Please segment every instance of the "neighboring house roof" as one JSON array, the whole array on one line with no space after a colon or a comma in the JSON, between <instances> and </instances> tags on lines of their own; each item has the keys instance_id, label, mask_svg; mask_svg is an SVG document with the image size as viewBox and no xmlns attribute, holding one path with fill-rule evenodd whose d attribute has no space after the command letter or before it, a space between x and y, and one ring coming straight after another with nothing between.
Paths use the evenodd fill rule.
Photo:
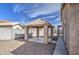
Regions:
<instances>
[{"instance_id":1,"label":"neighboring house roof","mask_svg":"<svg viewBox=\"0 0 79 59\"><path fill-rule=\"evenodd\" d=\"M53 26L54 25L52 25L48 22L46 20L42 19L38 18L40 19L37 19L31 22L26 24L26 26L35 26L39 25L40 26L45 24Z\"/></svg>"},{"instance_id":2,"label":"neighboring house roof","mask_svg":"<svg viewBox=\"0 0 79 59\"><path fill-rule=\"evenodd\" d=\"M11 26L13 24L11 22L4 20L0 20L0 26Z\"/></svg>"},{"instance_id":3,"label":"neighboring house roof","mask_svg":"<svg viewBox=\"0 0 79 59\"><path fill-rule=\"evenodd\" d=\"M13 29L23 29L21 25L17 22L12 22L4 20L0 20L0 26L2 27L6 26L4 27L8 26L12 26Z\"/></svg>"},{"instance_id":4,"label":"neighboring house roof","mask_svg":"<svg viewBox=\"0 0 79 59\"><path fill-rule=\"evenodd\" d=\"M14 25L12 28L15 29L23 29L23 27L19 24Z\"/></svg>"},{"instance_id":5,"label":"neighboring house roof","mask_svg":"<svg viewBox=\"0 0 79 59\"><path fill-rule=\"evenodd\" d=\"M0 20L0 23L5 23L10 21L3 20Z\"/></svg>"},{"instance_id":6,"label":"neighboring house roof","mask_svg":"<svg viewBox=\"0 0 79 59\"><path fill-rule=\"evenodd\" d=\"M17 24L19 23L17 22L12 22L5 20L0 20L0 26L13 26Z\"/></svg>"}]
</instances>

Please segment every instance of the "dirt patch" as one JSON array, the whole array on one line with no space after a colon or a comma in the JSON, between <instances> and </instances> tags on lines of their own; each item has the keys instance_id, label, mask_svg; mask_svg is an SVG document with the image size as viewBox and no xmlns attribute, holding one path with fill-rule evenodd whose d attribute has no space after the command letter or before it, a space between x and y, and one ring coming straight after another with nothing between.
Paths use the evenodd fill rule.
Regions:
<instances>
[{"instance_id":1,"label":"dirt patch","mask_svg":"<svg viewBox=\"0 0 79 59\"><path fill-rule=\"evenodd\" d=\"M25 42L18 41L14 40L1 40L0 43L0 51L3 52L10 52L14 50L24 44Z\"/></svg>"}]
</instances>

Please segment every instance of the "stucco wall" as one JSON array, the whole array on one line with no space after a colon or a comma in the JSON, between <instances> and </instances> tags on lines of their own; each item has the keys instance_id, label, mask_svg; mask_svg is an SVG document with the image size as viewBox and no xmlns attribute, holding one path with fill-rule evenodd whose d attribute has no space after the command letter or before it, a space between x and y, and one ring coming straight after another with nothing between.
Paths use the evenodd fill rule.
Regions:
<instances>
[{"instance_id":1,"label":"stucco wall","mask_svg":"<svg viewBox=\"0 0 79 59\"><path fill-rule=\"evenodd\" d=\"M70 54L79 54L79 4L70 4L70 9L71 7L70 12L71 13L70 20L71 20L70 25L70 41L71 39L70 43L70 47L71 49L70 50Z\"/></svg>"},{"instance_id":2,"label":"stucco wall","mask_svg":"<svg viewBox=\"0 0 79 59\"><path fill-rule=\"evenodd\" d=\"M79 4L66 4L66 5L62 12L63 14L62 13L62 18L64 22L63 21L64 27L64 37L66 45L69 51L69 54L78 54L79 56ZM66 11L67 11L67 12L66 13ZM68 48L68 46L69 46L69 47Z\"/></svg>"},{"instance_id":3,"label":"stucco wall","mask_svg":"<svg viewBox=\"0 0 79 59\"><path fill-rule=\"evenodd\" d=\"M11 40L12 39L11 35L12 37L11 31L12 33L11 27L0 27L0 40Z\"/></svg>"},{"instance_id":4,"label":"stucco wall","mask_svg":"<svg viewBox=\"0 0 79 59\"><path fill-rule=\"evenodd\" d=\"M24 34L24 29L20 30L21 29L12 29L12 27L0 27L0 40L14 40L16 38L15 35L16 34ZM17 35L17 37L18 37L18 36Z\"/></svg>"},{"instance_id":5,"label":"stucco wall","mask_svg":"<svg viewBox=\"0 0 79 59\"><path fill-rule=\"evenodd\" d=\"M69 23L70 21L69 22L70 18L69 14L70 14L69 8L69 4L66 4L63 10L62 11L62 20L64 29L63 34L64 32L64 39L66 47L69 53L70 51L70 35L69 30L70 32L70 25Z\"/></svg>"}]
</instances>

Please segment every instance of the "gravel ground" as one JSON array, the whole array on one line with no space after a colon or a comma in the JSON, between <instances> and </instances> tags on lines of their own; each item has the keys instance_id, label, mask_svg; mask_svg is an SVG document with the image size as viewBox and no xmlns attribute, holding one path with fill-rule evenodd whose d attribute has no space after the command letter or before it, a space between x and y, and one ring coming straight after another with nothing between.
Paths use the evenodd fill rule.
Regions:
<instances>
[{"instance_id":1,"label":"gravel ground","mask_svg":"<svg viewBox=\"0 0 79 59\"><path fill-rule=\"evenodd\" d=\"M44 44L32 42L27 42L21 46L10 53L17 55L52 55L53 53L54 48L55 44Z\"/></svg>"},{"instance_id":2,"label":"gravel ground","mask_svg":"<svg viewBox=\"0 0 79 59\"><path fill-rule=\"evenodd\" d=\"M0 55L52 55L54 48L55 44L44 44L32 42L26 41L28 42L23 41L11 40L9 41L0 41Z\"/></svg>"}]
</instances>

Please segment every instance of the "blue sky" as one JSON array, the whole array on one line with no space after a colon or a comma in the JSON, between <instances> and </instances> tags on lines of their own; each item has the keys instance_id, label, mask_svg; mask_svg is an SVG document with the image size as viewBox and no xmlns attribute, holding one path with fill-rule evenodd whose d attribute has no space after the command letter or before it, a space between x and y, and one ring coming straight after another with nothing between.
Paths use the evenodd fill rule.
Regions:
<instances>
[{"instance_id":1,"label":"blue sky","mask_svg":"<svg viewBox=\"0 0 79 59\"><path fill-rule=\"evenodd\" d=\"M33 20L38 19L36 18L41 18L46 20L50 22L50 23L55 25L56 26L61 24L60 20L61 14L60 8L61 10L61 4L55 3L33 3L19 4L14 4L10 3L12 4L8 3L10 4L4 3L6 4L0 4L0 20L7 20L15 22L20 22L18 23L24 24Z\"/></svg>"}]
</instances>

